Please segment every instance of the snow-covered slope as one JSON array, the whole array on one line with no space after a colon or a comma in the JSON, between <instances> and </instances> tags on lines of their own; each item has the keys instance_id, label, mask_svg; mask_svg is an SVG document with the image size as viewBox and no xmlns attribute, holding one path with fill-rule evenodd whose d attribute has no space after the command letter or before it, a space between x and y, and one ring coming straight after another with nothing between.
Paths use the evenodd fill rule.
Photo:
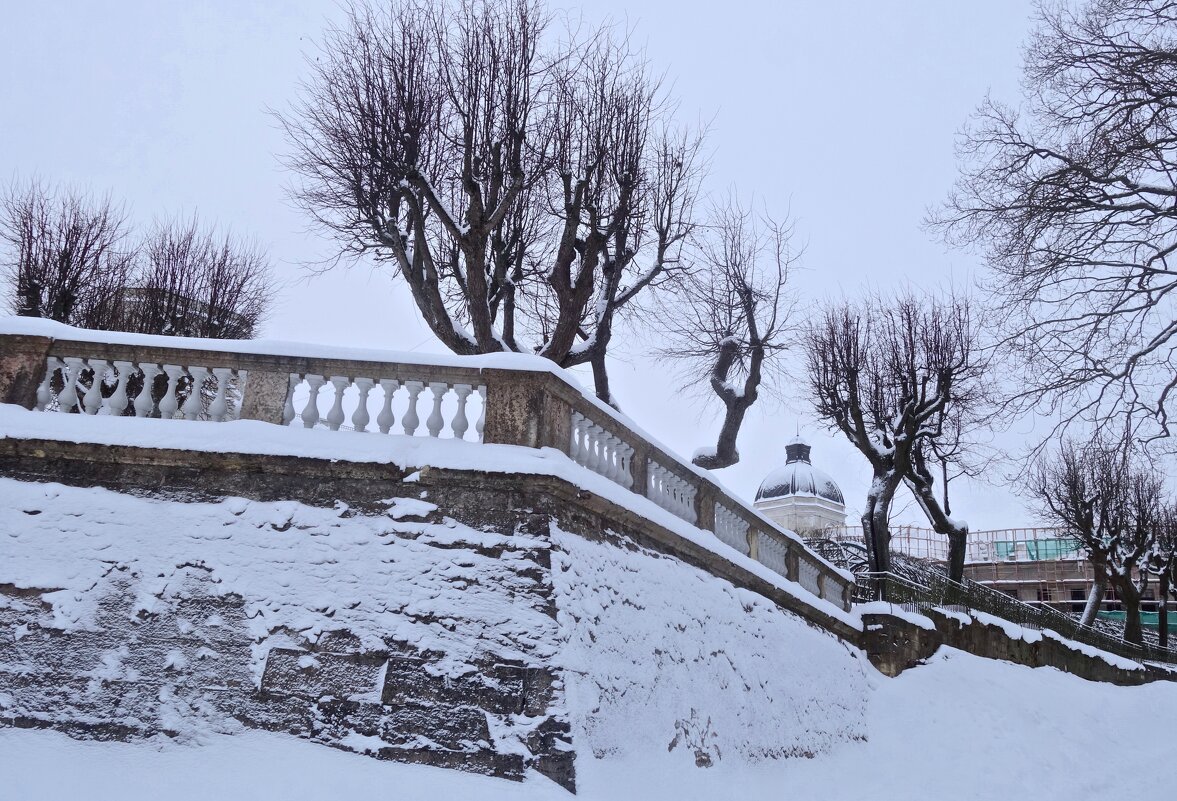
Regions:
<instances>
[{"instance_id":1,"label":"snow-covered slope","mask_svg":"<svg viewBox=\"0 0 1177 801\"><path fill-rule=\"evenodd\" d=\"M690 755L680 750L627 758L625 751L634 739L627 730L616 731L612 739L619 753L599 759L581 758L579 797L590 801L690 801L702 799L858 801L863 798L891 801L942 798L982 801L1010 798L1085 799L1121 797L1125 775L1139 778L1144 796L1163 797L1166 780L1155 772L1171 753L1173 715L1177 710L1177 685L1162 683L1130 688L1088 682L1050 669L1030 669L947 650L928 665L891 679L876 676L865 700L866 740L843 743L813 758L761 762L753 766L727 759L709 768L696 768ZM550 782L534 776L522 784L434 768L388 763L327 749L280 734L249 732L234 736L208 735L197 744L80 742L55 732L0 729L0 755L5 763L0 799L127 801L206 801L211 798L247 798L251 801L317 801L324 798L385 798L408 801L466 798L487 801L544 801L571 796Z\"/></svg>"},{"instance_id":2,"label":"snow-covered slope","mask_svg":"<svg viewBox=\"0 0 1177 801\"><path fill-rule=\"evenodd\" d=\"M0 479L0 723L56 728L86 737L138 739L165 732L187 743L258 728L291 732L336 747L512 777L534 769L559 777L571 748L579 764L588 760L665 759L669 752L677 764L749 766L818 754L865 737L864 712L872 669L857 651L763 598L607 530L573 532L542 516L520 514L521 524L505 528L470 525L421 498L389 499L385 514L232 498L216 502L133 496L108 490Z\"/></svg>"}]
</instances>

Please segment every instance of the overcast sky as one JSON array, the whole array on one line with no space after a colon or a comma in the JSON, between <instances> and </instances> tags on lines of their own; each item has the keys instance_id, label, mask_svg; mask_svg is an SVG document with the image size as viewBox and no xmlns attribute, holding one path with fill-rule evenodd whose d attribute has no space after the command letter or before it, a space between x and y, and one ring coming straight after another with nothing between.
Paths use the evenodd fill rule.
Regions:
<instances>
[{"instance_id":1,"label":"overcast sky","mask_svg":"<svg viewBox=\"0 0 1177 801\"><path fill-rule=\"evenodd\" d=\"M807 249L796 285L805 303L900 283L922 287L967 286L983 268L966 254L948 252L919 228L926 209L943 198L955 178L954 136L984 94L1017 100L1021 44L1030 26L1026 0L887 2L860 0L705 3L636 0L581 5L590 21L610 17L633 25L653 64L673 78L684 116L713 120L711 189L754 195L771 209L791 212ZM33 176L81 185L125 199L138 221L193 211L266 245L286 286L263 335L275 338L425 352L440 351L402 290L386 273L365 265L312 278L305 266L329 251L284 197L288 179L278 161L285 144L266 110L289 104L324 21L340 13L335 3L306 0L151 0L10 2L0 24L0 180ZM743 462L718 474L729 487L750 498L765 473L784 460L783 446L798 424L814 446L814 460L841 484L851 511L860 509L870 473L858 453L817 425L802 401L754 406L740 443ZM627 415L683 455L714 441L719 411L679 394L664 367L643 357L640 344L620 349L612 369L616 393ZM1026 525L1033 520L995 471L996 486L962 486L952 511L978 529ZM919 522L918 511L908 506L897 515L905 522ZM1002 440L1014 450L1021 426Z\"/></svg>"}]
</instances>

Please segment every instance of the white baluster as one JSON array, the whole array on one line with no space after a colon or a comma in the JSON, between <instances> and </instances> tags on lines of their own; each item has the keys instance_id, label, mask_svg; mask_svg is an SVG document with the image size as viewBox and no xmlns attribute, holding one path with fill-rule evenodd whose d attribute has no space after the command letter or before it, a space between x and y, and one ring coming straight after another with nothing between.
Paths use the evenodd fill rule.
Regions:
<instances>
[{"instance_id":1,"label":"white baluster","mask_svg":"<svg viewBox=\"0 0 1177 801\"><path fill-rule=\"evenodd\" d=\"M330 381L334 388L335 392L334 402L327 416L327 422L331 431L338 431L345 418L342 406L344 392L350 384L350 378L342 376L331 376Z\"/></svg>"},{"instance_id":2,"label":"white baluster","mask_svg":"<svg viewBox=\"0 0 1177 801\"><path fill-rule=\"evenodd\" d=\"M581 462L580 451L581 449L580 442L579 421L580 415L574 411L571 415L570 428L569 457L575 462L579 464Z\"/></svg>"},{"instance_id":3,"label":"white baluster","mask_svg":"<svg viewBox=\"0 0 1177 801\"><path fill-rule=\"evenodd\" d=\"M81 400L81 406L86 414L98 414L98 410L102 407L102 378L106 373L106 359L86 359L86 366L92 371L89 386Z\"/></svg>"},{"instance_id":4,"label":"white baluster","mask_svg":"<svg viewBox=\"0 0 1177 801\"><path fill-rule=\"evenodd\" d=\"M152 394L155 378L161 371L159 365L150 363L140 364L140 371L142 378L142 386L134 401L135 417L149 417L153 411L154 405Z\"/></svg>"},{"instance_id":5,"label":"white baluster","mask_svg":"<svg viewBox=\"0 0 1177 801\"><path fill-rule=\"evenodd\" d=\"M307 374L305 378L309 386L310 395L306 406L305 406L301 416L303 422L304 428L313 428L318 422L320 417L318 409L318 395L321 388L326 382L326 378L322 376Z\"/></svg>"},{"instance_id":6,"label":"white baluster","mask_svg":"<svg viewBox=\"0 0 1177 801\"><path fill-rule=\"evenodd\" d=\"M615 482L620 482L622 473L621 452L620 454L621 442L615 435L608 435L609 445L609 473L608 477Z\"/></svg>"},{"instance_id":7,"label":"white baluster","mask_svg":"<svg viewBox=\"0 0 1177 801\"><path fill-rule=\"evenodd\" d=\"M464 439L464 435L469 427L469 423L466 412L467 399L469 395L473 390L473 386L466 384L457 384L453 387L457 397L457 409L451 425L451 428L455 438L460 440Z\"/></svg>"},{"instance_id":8,"label":"white baluster","mask_svg":"<svg viewBox=\"0 0 1177 801\"><path fill-rule=\"evenodd\" d=\"M89 368L93 371L90 388L86 391L83 401L83 407L86 414L96 415L100 408L102 400L101 391L104 376L109 366L105 360L92 358L86 360Z\"/></svg>"},{"instance_id":9,"label":"white baluster","mask_svg":"<svg viewBox=\"0 0 1177 801\"><path fill-rule=\"evenodd\" d=\"M478 441L483 441L484 428L486 413L487 389L485 385L476 388L482 402L482 407L479 419L476 425L476 430Z\"/></svg>"},{"instance_id":10,"label":"white baluster","mask_svg":"<svg viewBox=\"0 0 1177 801\"><path fill-rule=\"evenodd\" d=\"M615 460L614 439L607 431L603 431L601 437L602 454L603 460L601 474L605 477L611 480L615 477Z\"/></svg>"},{"instance_id":11,"label":"white baluster","mask_svg":"<svg viewBox=\"0 0 1177 801\"><path fill-rule=\"evenodd\" d=\"M595 424L590 424L589 428L591 445L589 468L596 472L601 473L604 465L603 441L602 436L604 432L602 428Z\"/></svg>"},{"instance_id":12,"label":"white baluster","mask_svg":"<svg viewBox=\"0 0 1177 801\"><path fill-rule=\"evenodd\" d=\"M212 368L211 372L217 383L215 396L209 407L209 419L215 422L220 422L225 419L228 411L228 403L226 399L226 394L229 387L230 376L233 371L229 368Z\"/></svg>"},{"instance_id":13,"label":"white baluster","mask_svg":"<svg viewBox=\"0 0 1177 801\"><path fill-rule=\"evenodd\" d=\"M288 378L288 386L283 411L282 425L289 426L295 418L295 412L293 404L293 397L296 387L302 383L302 375L291 373Z\"/></svg>"},{"instance_id":14,"label":"white baluster","mask_svg":"<svg viewBox=\"0 0 1177 801\"><path fill-rule=\"evenodd\" d=\"M117 382L115 391L104 401L110 415L121 416L128 406L129 400L127 393L127 383L133 369L132 363L127 361L113 361L114 367L117 372Z\"/></svg>"},{"instance_id":15,"label":"white baluster","mask_svg":"<svg viewBox=\"0 0 1177 801\"><path fill-rule=\"evenodd\" d=\"M188 372L192 381L189 390L189 394L182 407L183 414L186 420L197 420L203 408L203 402L202 393L204 384L209 376L209 369L198 366L188 366Z\"/></svg>"},{"instance_id":16,"label":"white baluster","mask_svg":"<svg viewBox=\"0 0 1177 801\"><path fill-rule=\"evenodd\" d=\"M388 434L395 421L395 416L392 410L392 403L396 392L399 387L399 382L394 379L380 379L379 383L384 395L382 408L377 418L377 423L379 430L382 434Z\"/></svg>"},{"instance_id":17,"label":"white baluster","mask_svg":"<svg viewBox=\"0 0 1177 801\"><path fill-rule=\"evenodd\" d=\"M353 380L359 392L359 398L357 407L352 416L352 423L355 431L363 433L365 431L370 419L368 408L368 396L375 383L372 379L359 377Z\"/></svg>"},{"instance_id":18,"label":"white baluster","mask_svg":"<svg viewBox=\"0 0 1177 801\"><path fill-rule=\"evenodd\" d=\"M634 450L632 446L622 443L621 456L622 460L621 467L621 483L627 488L632 488L634 482L632 468L632 463Z\"/></svg>"},{"instance_id":19,"label":"white baluster","mask_svg":"<svg viewBox=\"0 0 1177 801\"><path fill-rule=\"evenodd\" d=\"M248 383L249 372L245 370L232 369L231 374L231 378L230 387L233 391L232 395L228 396L230 399L228 412L225 418L227 420L233 420L240 419L244 397Z\"/></svg>"},{"instance_id":20,"label":"white baluster","mask_svg":"<svg viewBox=\"0 0 1177 801\"><path fill-rule=\"evenodd\" d=\"M59 396L59 405L62 412L71 412L80 404L77 392L77 383L83 369L83 362L80 358L70 357L65 357L63 361L67 368L63 374L63 389Z\"/></svg>"},{"instance_id":21,"label":"white baluster","mask_svg":"<svg viewBox=\"0 0 1177 801\"><path fill-rule=\"evenodd\" d=\"M179 381L184 372L181 366L164 364L162 369L168 377L168 384L164 394L159 401L160 414L162 419L174 419L179 408L179 404L177 396Z\"/></svg>"},{"instance_id":22,"label":"white baluster","mask_svg":"<svg viewBox=\"0 0 1177 801\"><path fill-rule=\"evenodd\" d=\"M437 438L441 430L444 425L444 421L441 409L442 401L449 388L448 383L438 382L430 382L429 387L433 397L433 405L431 413L427 419L426 424L428 432L430 437Z\"/></svg>"},{"instance_id":23,"label":"white baluster","mask_svg":"<svg viewBox=\"0 0 1177 801\"><path fill-rule=\"evenodd\" d=\"M45 378L38 387L36 398L36 410L42 411L46 409L52 400L52 380L57 370L63 368L64 364L56 357L48 357ZM63 383L66 378L63 372Z\"/></svg>"},{"instance_id":24,"label":"white baluster","mask_svg":"<svg viewBox=\"0 0 1177 801\"><path fill-rule=\"evenodd\" d=\"M402 420L402 426L405 434L412 436L417 428L420 422L417 410L417 400L420 393L424 388L423 382L417 381L406 381L405 386L409 393L409 399L407 411Z\"/></svg>"}]
</instances>

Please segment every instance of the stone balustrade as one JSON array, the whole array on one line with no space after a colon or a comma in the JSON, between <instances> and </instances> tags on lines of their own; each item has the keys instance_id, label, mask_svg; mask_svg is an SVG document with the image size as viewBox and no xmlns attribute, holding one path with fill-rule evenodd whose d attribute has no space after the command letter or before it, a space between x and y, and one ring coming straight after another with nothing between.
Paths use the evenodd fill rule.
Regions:
<instances>
[{"instance_id":1,"label":"stone balustrade","mask_svg":"<svg viewBox=\"0 0 1177 801\"><path fill-rule=\"evenodd\" d=\"M46 411L223 422L243 418L296 427L456 439L560 450L578 464L648 499L688 523L714 533L720 541L839 607L849 609L853 579L807 549L796 535L783 531L701 471L654 442L614 410L582 391L566 374L541 359L506 353L473 357L431 357L264 342L227 342L77 330L41 320L0 319L0 401Z\"/></svg>"}]
</instances>

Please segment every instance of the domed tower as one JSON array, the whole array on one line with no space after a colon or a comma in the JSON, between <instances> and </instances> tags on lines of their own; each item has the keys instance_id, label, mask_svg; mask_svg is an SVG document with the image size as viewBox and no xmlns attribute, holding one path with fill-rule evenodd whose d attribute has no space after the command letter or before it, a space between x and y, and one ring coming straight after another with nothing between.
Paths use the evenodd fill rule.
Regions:
<instances>
[{"instance_id":1,"label":"domed tower","mask_svg":"<svg viewBox=\"0 0 1177 801\"><path fill-rule=\"evenodd\" d=\"M786 464L770 473L762 482L756 496L754 506L767 517L783 527L798 532L815 532L833 526L844 526L846 517L844 499L840 489L829 475L813 466L810 459L811 446L798 435L786 445Z\"/></svg>"}]
</instances>

